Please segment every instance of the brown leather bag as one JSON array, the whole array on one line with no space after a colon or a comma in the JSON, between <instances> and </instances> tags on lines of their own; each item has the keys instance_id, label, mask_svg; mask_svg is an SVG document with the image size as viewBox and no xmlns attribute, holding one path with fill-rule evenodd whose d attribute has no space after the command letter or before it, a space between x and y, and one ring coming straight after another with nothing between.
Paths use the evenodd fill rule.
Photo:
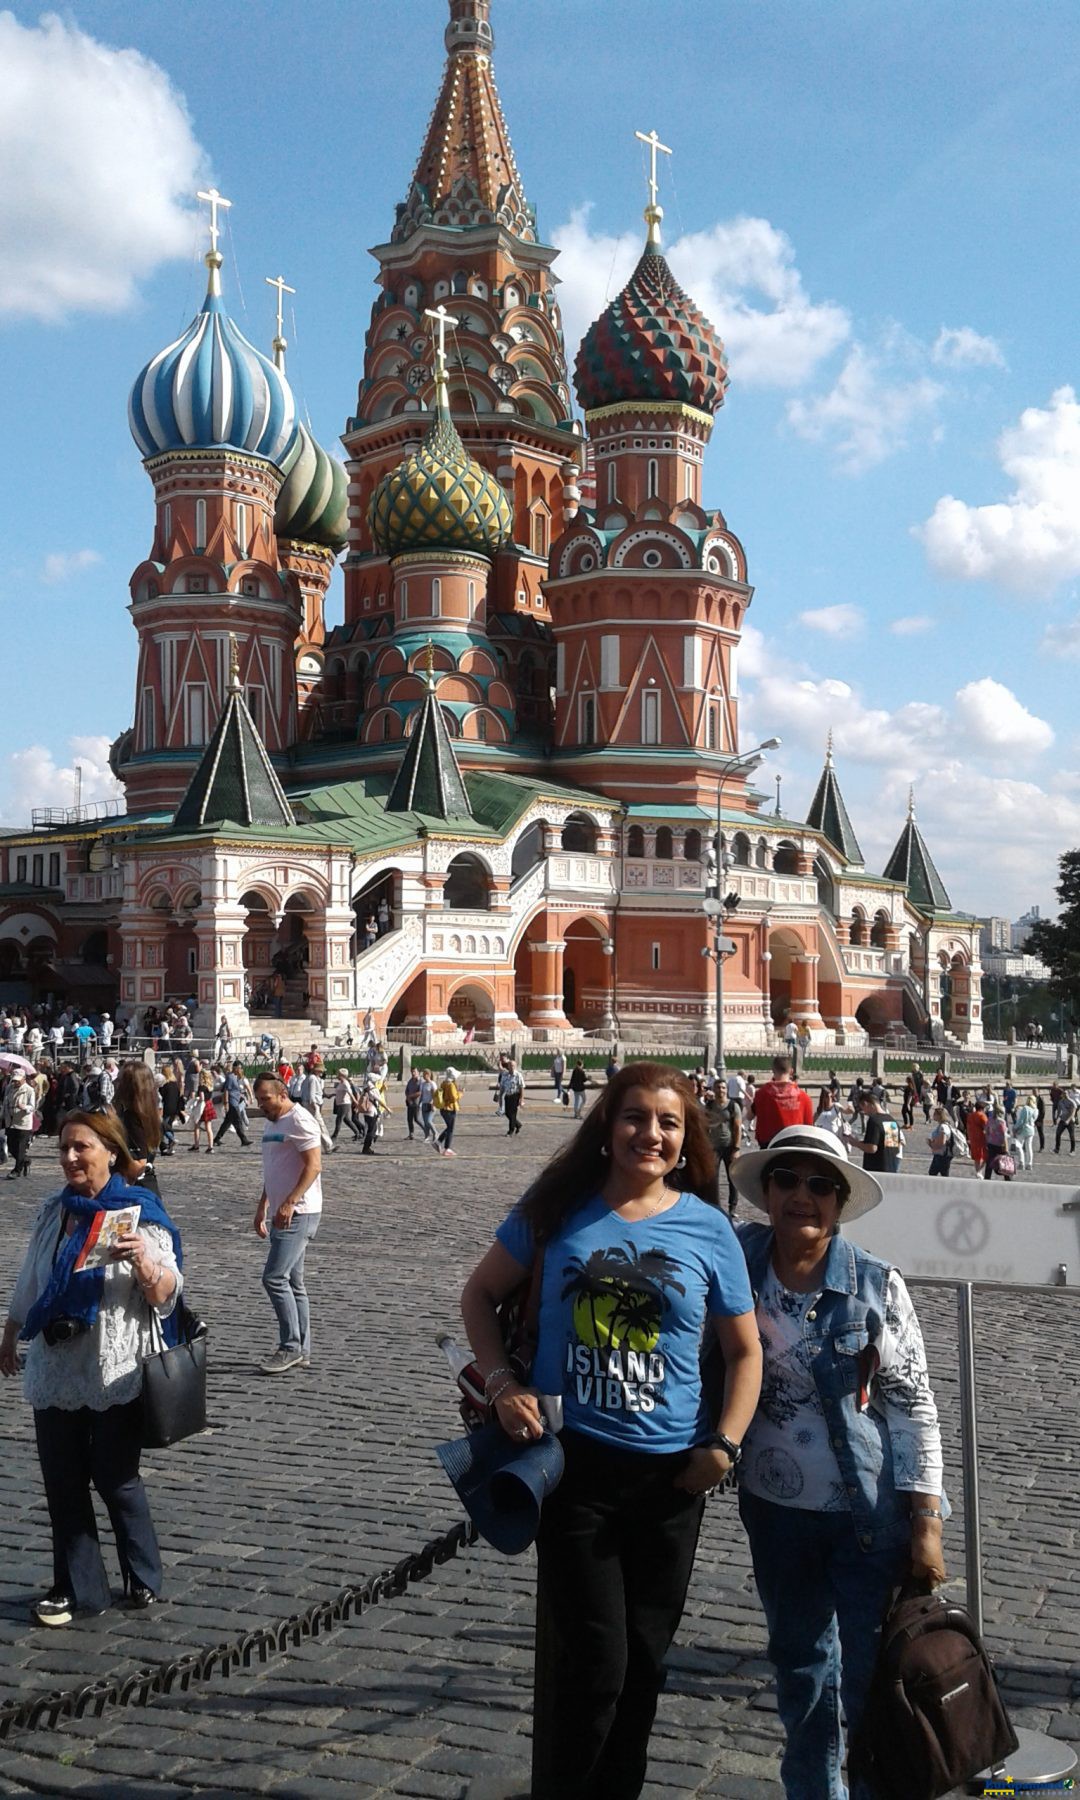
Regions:
<instances>
[{"instance_id":1,"label":"brown leather bag","mask_svg":"<svg viewBox=\"0 0 1080 1800\"><path fill-rule=\"evenodd\" d=\"M936 1800L1002 1762L1019 1744L1000 1695L990 1658L967 1610L937 1594L914 1593L906 1586L886 1616L876 1668L864 1717L849 1757L850 1774L864 1778L880 1800Z\"/></svg>"}]
</instances>

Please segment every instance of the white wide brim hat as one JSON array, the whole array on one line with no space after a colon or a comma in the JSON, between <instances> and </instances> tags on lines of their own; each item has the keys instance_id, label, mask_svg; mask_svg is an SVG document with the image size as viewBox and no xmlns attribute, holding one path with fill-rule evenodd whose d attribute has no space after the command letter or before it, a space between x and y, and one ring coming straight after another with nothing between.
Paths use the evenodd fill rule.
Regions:
<instances>
[{"instance_id":1,"label":"white wide brim hat","mask_svg":"<svg viewBox=\"0 0 1080 1800\"><path fill-rule=\"evenodd\" d=\"M781 1129L766 1147L740 1155L731 1163L731 1177L738 1194L764 1215L769 1216L762 1185L762 1173L768 1165L782 1159L786 1151L813 1155L839 1174L849 1187L849 1196L841 1208L840 1223L860 1216L880 1204L883 1197L880 1185L873 1175L850 1161L844 1144L835 1134L824 1128L810 1125L801 1125Z\"/></svg>"}]
</instances>

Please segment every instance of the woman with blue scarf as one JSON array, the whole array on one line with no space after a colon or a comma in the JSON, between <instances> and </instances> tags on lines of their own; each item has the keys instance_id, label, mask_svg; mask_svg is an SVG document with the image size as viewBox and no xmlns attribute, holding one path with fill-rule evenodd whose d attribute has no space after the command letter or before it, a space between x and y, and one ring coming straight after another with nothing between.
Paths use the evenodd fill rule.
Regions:
<instances>
[{"instance_id":1,"label":"woman with blue scarf","mask_svg":"<svg viewBox=\"0 0 1080 1800\"><path fill-rule=\"evenodd\" d=\"M98 1537L91 1485L104 1501L112 1523L128 1605L142 1610L161 1597L162 1564L146 1493L140 1476L142 1363L154 1352L150 1311L155 1312L168 1342L176 1335L170 1322L183 1286L180 1235L157 1197L144 1188L131 1186L131 1153L116 1115L75 1111L65 1117L60 1136L60 1159L66 1185L39 1208L0 1341L0 1373L10 1377L18 1371L18 1342L27 1343L23 1392L34 1410L36 1439L52 1530L54 1571L52 1589L31 1608L40 1624L65 1625L79 1612L101 1614L112 1601ZM119 1236L107 1266L77 1268L97 1213L139 1206L138 1229Z\"/></svg>"}]
</instances>

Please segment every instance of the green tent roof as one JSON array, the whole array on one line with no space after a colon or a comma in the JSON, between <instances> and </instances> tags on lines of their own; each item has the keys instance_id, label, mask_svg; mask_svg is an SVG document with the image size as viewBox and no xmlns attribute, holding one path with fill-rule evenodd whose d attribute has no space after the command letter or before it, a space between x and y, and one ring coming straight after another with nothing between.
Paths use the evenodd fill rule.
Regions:
<instances>
[{"instance_id":1,"label":"green tent roof","mask_svg":"<svg viewBox=\"0 0 1080 1800\"><path fill-rule=\"evenodd\" d=\"M825 764L806 821L808 826L822 833L835 848L851 863L862 866L864 859L856 837L837 781L832 754L832 736L830 732Z\"/></svg>"},{"instance_id":2,"label":"green tent roof","mask_svg":"<svg viewBox=\"0 0 1080 1800\"><path fill-rule=\"evenodd\" d=\"M909 801L908 819L884 871L886 878L903 883L909 899L923 912L952 912L952 903L915 822L913 795Z\"/></svg>"},{"instance_id":3,"label":"green tent roof","mask_svg":"<svg viewBox=\"0 0 1080 1800\"><path fill-rule=\"evenodd\" d=\"M296 821L243 697L238 676L234 666L225 703L219 722L172 821L174 830L202 829L209 825L229 822L244 826L291 827Z\"/></svg>"},{"instance_id":4,"label":"green tent roof","mask_svg":"<svg viewBox=\"0 0 1080 1800\"><path fill-rule=\"evenodd\" d=\"M437 697L434 676L428 672L423 705L385 805L388 813L418 812L446 821L471 821L472 814L468 796Z\"/></svg>"}]
</instances>

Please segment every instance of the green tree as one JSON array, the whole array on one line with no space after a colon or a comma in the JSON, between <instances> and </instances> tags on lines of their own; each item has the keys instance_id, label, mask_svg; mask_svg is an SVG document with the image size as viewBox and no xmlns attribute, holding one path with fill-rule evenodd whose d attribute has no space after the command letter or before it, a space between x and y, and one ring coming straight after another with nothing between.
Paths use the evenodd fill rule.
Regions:
<instances>
[{"instance_id":1,"label":"green tree","mask_svg":"<svg viewBox=\"0 0 1080 1800\"><path fill-rule=\"evenodd\" d=\"M1061 905L1057 920L1039 920L1032 927L1027 947L1042 958L1051 971L1053 990L1066 1004L1072 1017L1080 1016L1080 849L1064 853L1059 861L1060 878L1056 890Z\"/></svg>"}]
</instances>

